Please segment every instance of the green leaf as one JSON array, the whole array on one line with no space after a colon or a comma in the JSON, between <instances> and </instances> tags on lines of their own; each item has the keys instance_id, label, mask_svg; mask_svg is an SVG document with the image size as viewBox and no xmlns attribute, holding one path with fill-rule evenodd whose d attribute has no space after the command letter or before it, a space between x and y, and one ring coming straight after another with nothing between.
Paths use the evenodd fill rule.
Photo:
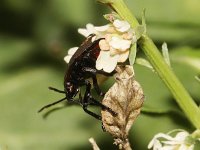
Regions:
<instances>
[{"instance_id":1,"label":"green leaf","mask_svg":"<svg viewBox=\"0 0 200 150\"><path fill-rule=\"evenodd\" d=\"M177 110L173 110L168 108L161 107L163 108L157 108L150 106L146 106L145 104L142 108L142 112L149 114L165 114L170 113L174 111L175 111Z\"/></svg>"},{"instance_id":2,"label":"green leaf","mask_svg":"<svg viewBox=\"0 0 200 150\"><path fill-rule=\"evenodd\" d=\"M112 0L97 0L98 2L106 4L107 3L112 3L114 1Z\"/></svg>"},{"instance_id":3,"label":"green leaf","mask_svg":"<svg viewBox=\"0 0 200 150\"><path fill-rule=\"evenodd\" d=\"M129 57L129 62L131 66L135 63L136 54L137 50L137 45L135 42L131 47Z\"/></svg>"},{"instance_id":4,"label":"green leaf","mask_svg":"<svg viewBox=\"0 0 200 150\"><path fill-rule=\"evenodd\" d=\"M147 31L146 26L146 21L145 17L146 9L143 9L142 16L142 26L146 27L145 28L144 34L145 32L145 35Z\"/></svg>"},{"instance_id":5,"label":"green leaf","mask_svg":"<svg viewBox=\"0 0 200 150\"><path fill-rule=\"evenodd\" d=\"M137 58L136 60L136 64L138 64L142 66L144 66L148 68L154 72L154 70L152 66L149 61L143 58Z\"/></svg>"},{"instance_id":6,"label":"green leaf","mask_svg":"<svg viewBox=\"0 0 200 150\"><path fill-rule=\"evenodd\" d=\"M34 47L34 42L27 40L15 38L6 38L2 36L0 36L0 66L0 70L7 67L11 64L15 64L18 61L26 59L27 56L31 51Z\"/></svg>"},{"instance_id":7,"label":"green leaf","mask_svg":"<svg viewBox=\"0 0 200 150\"><path fill-rule=\"evenodd\" d=\"M75 149L75 147L79 149L84 145L89 137L98 135L101 130L101 123L89 116L85 114L81 107L73 105L51 113L47 119L43 120L42 114L37 113L38 109L45 105L49 103L57 100L63 97L63 95L50 91L46 88L50 85L61 89L63 88L62 83L63 75L56 70L49 67L38 67L33 68L27 68L26 70L20 69L18 73L14 72L6 73L11 74L8 79L6 74L3 75L7 77L1 80L0 89L0 111L1 109L0 118L1 125L0 132L0 137L1 141L0 146L5 145L10 148L18 150L33 149L42 150L47 149L51 150L56 149ZM78 137L74 136L68 136L75 134L79 135ZM59 105L57 105L51 108L58 108ZM51 137L55 137L54 141ZM11 141L12 138L15 142ZM90 128L87 128L89 124ZM45 138L45 141L41 140ZM73 144L75 140L76 144ZM89 149L89 146L85 149ZM94 130L99 129L96 131Z\"/></svg>"},{"instance_id":8,"label":"green leaf","mask_svg":"<svg viewBox=\"0 0 200 150\"><path fill-rule=\"evenodd\" d=\"M93 14L96 12L92 9L90 8L92 3L88 0L81 1L81 0L76 1L62 0L50 0L48 3L49 6L50 4L51 11L49 12L53 12L56 16L55 20L56 19L60 20L66 23L71 22L69 23L73 23L79 26L81 25L79 24L85 24L91 19L90 15L91 13ZM48 9L47 8L48 14L50 9Z\"/></svg>"},{"instance_id":9,"label":"green leaf","mask_svg":"<svg viewBox=\"0 0 200 150\"><path fill-rule=\"evenodd\" d=\"M200 84L200 77L199 76L195 76L195 78Z\"/></svg>"},{"instance_id":10,"label":"green leaf","mask_svg":"<svg viewBox=\"0 0 200 150\"><path fill-rule=\"evenodd\" d=\"M170 60L168 50L167 43L164 42L162 45L162 53L165 61L170 67Z\"/></svg>"},{"instance_id":11,"label":"green leaf","mask_svg":"<svg viewBox=\"0 0 200 150\"><path fill-rule=\"evenodd\" d=\"M135 31L137 41L139 39L140 39L141 36L145 33L146 29L147 28L143 25L139 25L134 29Z\"/></svg>"},{"instance_id":12,"label":"green leaf","mask_svg":"<svg viewBox=\"0 0 200 150\"><path fill-rule=\"evenodd\" d=\"M188 47L180 47L182 48L177 48L173 50L170 54L171 61L172 59L174 62L183 63L187 65L188 65L194 69L198 71L200 71L200 49L195 49Z\"/></svg>"}]
</instances>

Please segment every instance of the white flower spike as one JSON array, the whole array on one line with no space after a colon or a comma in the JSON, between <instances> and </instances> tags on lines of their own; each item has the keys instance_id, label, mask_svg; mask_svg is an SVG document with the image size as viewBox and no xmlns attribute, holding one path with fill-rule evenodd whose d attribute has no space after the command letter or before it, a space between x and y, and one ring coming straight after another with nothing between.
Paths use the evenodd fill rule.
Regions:
<instances>
[{"instance_id":1,"label":"white flower spike","mask_svg":"<svg viewBox=\"0 0 200 150\"><path fill-rule=\"evenodd\" d=\"M128 22L123 20L115 19L109 24L102 26L95 26L91 24L90 23L86 25L86 28L82 28L78 29L78 32L84 36L87 37L91 34L95 34L96 35L94 39L91 40L93 41L97 39L102 38L99 43L99 46L101 50L96 62L96 69L99 70L104 70L104 71L109 73L113 71L116 67L118 62L122 63L125 62L128 58L130 49L132 44L136 43L136 39L135 32L132 28L131 30L130 24ZM68 51L68 55L64 58L68 64L70 60L72 55Z\"/></svg>"},{"instance_id":2,"label":"white flower spike","mask_svg":"<svg viewBox=\"0 0 200 150\"><path fill-rule=\"evenodd\" d=\"M153 148L153 150L193 150L194 148L194 143L189 143L188 144L187 139L190 135L188 132L184 131L180 131L175 135L177 136L173 137L168 134L160 133L156 134L152 140L150 142L148 146L148 150L149 149Z\"/></svg>"}]
</instances>

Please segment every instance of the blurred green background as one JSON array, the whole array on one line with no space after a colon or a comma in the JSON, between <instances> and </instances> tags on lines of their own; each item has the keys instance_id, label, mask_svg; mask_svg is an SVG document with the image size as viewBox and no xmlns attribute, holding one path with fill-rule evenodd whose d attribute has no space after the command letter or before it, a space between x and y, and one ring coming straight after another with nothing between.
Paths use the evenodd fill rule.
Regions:
<instances>
[{"instance_id":1,"label":"blurred green background","mask_svg":"<svg viewBox=\"0 0 200 150\"><path fill-rule=\"evenodd\" d=\"M90 22L96 25L103 25L107 23L101 15L110 12L109 8L98 3L94 0L1 0L0 3L0 150L7 150L88 150L92 148L88 140L91 136L94 138L101 149L117 149L112 143L112 138L109 134L102 131L101 126L101 122L84 113L80 106L76 106L64 107L64 108L49 114L47 118L43 120L43 114L38 114L37 111L41 106L61 98L63 95L49 91L47 87L52 86L63 90L63 79L66 67L63 57L67 54L67 50L71 47L79 45L84 38L77 33L77 28L83 27ZM167 42L170 52L173 69L184 85L199 105L200 102L200 84L195 80L194 76L199 74L200 68L200 0L170 0L166 1L156 0L125 0L131 11L140 19L144 8L146 8L147 31L160 49L163 42ZM144 107L156 111L167 112L165 113L151 113L143 112L136 121L132 128L130 135L130 140L132 145L135 150L146 150L148 143L155 134L159 132L166 132L178 128L182 128L192 132L194 129L177 106L168 90L159 78L149 70L141 66L135 65L136 78L141 84L144 90L146 98ZM102 86L109 88L111 84L108 82ZM63 105L61 104L54 107L56 108ZM138 55L142 56L141 50Z\"/></svg>"}]
</instances>

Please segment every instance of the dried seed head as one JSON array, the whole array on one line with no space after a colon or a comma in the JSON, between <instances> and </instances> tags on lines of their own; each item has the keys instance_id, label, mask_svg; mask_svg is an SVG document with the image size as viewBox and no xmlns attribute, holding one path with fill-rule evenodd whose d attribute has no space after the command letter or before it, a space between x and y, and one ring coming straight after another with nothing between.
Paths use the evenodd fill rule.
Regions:
<instances>
[{"instance_id":1,"label":"dried seed head","mask_svg":"<svg viewBox=\"0 0 200 150\"><path fill-rule=\"evenodd\" d=\"M110 108L115 112L117 113L117 116L113 116L109 111L103 110L101 111L102 115L103 126L104 126L106 131L110 133L115 139L115 144L119 145L119 148L126 149L125 146L129 145L128 140L128 134L131 127L136 118L140 113L140 110L142 106L144 99L143 91L139 83L135 80L133 67L128 65L126 66L121 66L116 68L117 72L115 79L116 81L106 94L102 102L102 103Z\"/></svg>"}]
</instances>

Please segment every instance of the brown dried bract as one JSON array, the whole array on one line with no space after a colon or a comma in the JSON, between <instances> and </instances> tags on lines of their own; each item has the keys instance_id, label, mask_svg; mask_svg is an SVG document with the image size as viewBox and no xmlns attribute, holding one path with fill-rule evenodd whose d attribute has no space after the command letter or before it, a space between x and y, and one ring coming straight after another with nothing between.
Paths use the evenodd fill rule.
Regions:
<instances>
[{"instance_id":1,"label":"brown dried bract","mask_svg":"<svg viewBox=\"0 0 200 150\"><path fill-rule=\"evenodd\" d=\"M140 113L140 110L142 106L144 99L143 91L139 83L135 80L133 67L126 65L128 66L123 66L117 67L117 73L115 77L116 82L114 84L109 90L106 94L102 102L102 103L110 108L115 112L117 113L117 116L113 116L109 111L105 110L101 111L102 115L102 119L103 125L106 131L110 133L115 139L115 144L119 145L120 150L121 149L131 149L130 145L128 141L128 134L131 127L133 123L137 117Z\"/></svg>"}]
</instances>

